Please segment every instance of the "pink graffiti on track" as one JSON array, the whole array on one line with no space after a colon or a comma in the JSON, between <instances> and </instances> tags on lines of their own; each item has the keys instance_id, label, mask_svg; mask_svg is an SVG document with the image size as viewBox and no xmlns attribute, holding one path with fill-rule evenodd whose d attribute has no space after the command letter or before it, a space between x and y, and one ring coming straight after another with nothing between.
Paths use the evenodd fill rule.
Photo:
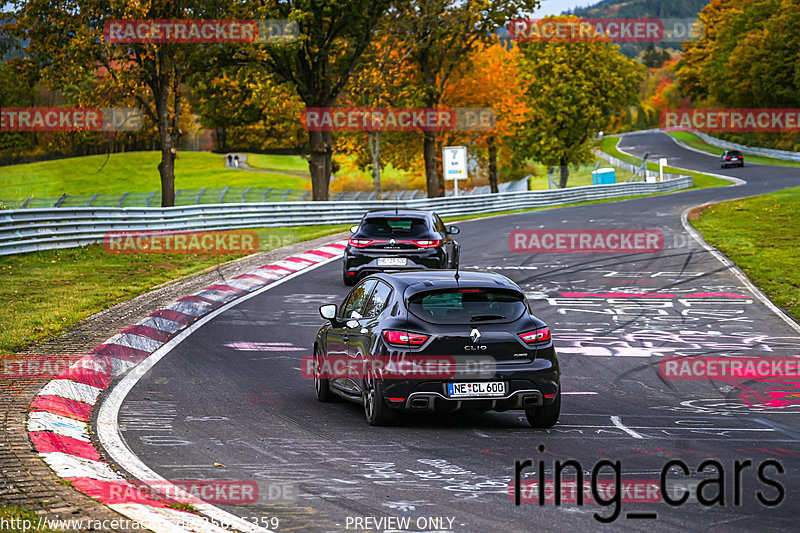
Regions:
<instances>
[{"instance_id":1,"label":"pink graffiti on track","mask_svg":"<svg viewBox=\"0 0 800 533\"><path fill-rule=\"evenodd\" d=\"M740 398L747 406L754 408L783 408L800 407L800 378L782 377L742 381L736 380L726 380L733 386L740 390Z\"/></svg>"},{"instance_id":2,"label":"pink graffiti on track","mask_svg":"<svg viewBox=\"0 0 800 533\"><path fill-rule=\"evenodd\" d=\"M708 292L692 294L678 294L668 293L646 292L633 293L623 292L593 293L587 292L563 292L559 294L564 297L589 297L612 298L639 298L643 297L662 298L671 298L675 297L690 298L717 298L721 297L736 298L749 298L748 296L735 293L712 293Z\"/></svg>"}]
</instances>

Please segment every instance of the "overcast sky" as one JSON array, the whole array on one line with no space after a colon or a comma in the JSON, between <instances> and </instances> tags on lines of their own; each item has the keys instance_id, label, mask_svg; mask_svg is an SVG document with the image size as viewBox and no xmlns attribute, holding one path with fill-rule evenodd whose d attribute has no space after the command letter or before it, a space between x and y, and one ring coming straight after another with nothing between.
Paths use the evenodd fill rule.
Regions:
<instances>
[{"instance_id":1,"label":"overcast sky","mask_svg":"<svg viewBox=\"0 0 800 533\"><path fill-rule=\"evenodd\" d=\"M535 12L534 14L539 17L550 15L557 15L567 9L571 9L575 7L584 7L595 3L600 0L542 0L542 7ZM0 0L0 10L6 11L10 11L12 7L11 4Z\"/></svg>"},{"instance_id":2,"label":"overcast sky","mask_svg":"<svg viewBox=\"0 0 800 533\"><path fill-rule=\"evenodd\" d=\"M557 15L568 9L571 9L577 7L585 7L596 3L600 0L542 0L540 8L534 12L534 16L541 17L551 15Z\"/></svg>"}]
</instances>

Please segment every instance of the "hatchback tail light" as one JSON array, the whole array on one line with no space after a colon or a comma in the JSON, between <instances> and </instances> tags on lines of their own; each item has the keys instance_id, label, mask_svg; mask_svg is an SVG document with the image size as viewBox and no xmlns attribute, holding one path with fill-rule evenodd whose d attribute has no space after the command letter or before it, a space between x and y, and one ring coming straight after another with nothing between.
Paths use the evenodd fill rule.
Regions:
<instances>
[{"instance_id":1,"label":"hatchback tail light","mask_svg":"<svg viewBox=\"0 0 800 533\"><path fill-rule=\"evenodd\" d=\"M385 242L385 241L376 240L368 239L350 239L348 243L352 246L360 248L366 247L374 243Z\"/></svg>"},{"instance_id":2,"label":"hatchback tail light","mask_svg":"<svg viewBox=\"0 0 800 533\"><path fill-rule=\"evenodd\" d=\"M533 344L547 342L551 340L551 333L548 327L543 328L524 333L519 334L519 337L527 344Z\"/></svg>"},{"instance_id":3,"label":"hatchback tail light","mask_svg":"<svg viewBox=\"0 0 800 533\"><path fill-rule=\"evenodd\" d=\"M420 346L428 340L429 336L423 334L411 333L403 331L385 330L383 332L383 336L386 342L393 345L404 346Z\"/></svg>"},{"instance_id":4,"label":"hatchback tail light","mask_svg":"<svg viewBox=\"0 0 800 533\"><path fill-rule=\"evenodd\" d=\"M413 243L417 246L421 248L433 248L439 246L441 240L414 240Z\"/></svg>"}]
</instances>

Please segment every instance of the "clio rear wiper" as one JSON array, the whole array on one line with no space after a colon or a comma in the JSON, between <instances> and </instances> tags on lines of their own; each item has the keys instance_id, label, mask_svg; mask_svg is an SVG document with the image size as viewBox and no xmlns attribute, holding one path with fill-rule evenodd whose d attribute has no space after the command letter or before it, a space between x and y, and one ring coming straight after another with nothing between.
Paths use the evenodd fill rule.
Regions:
<instances>
[{"instance_id":1,"label":"clio rear wiper","mask_svg":"<svg viewBox=\"0 0 800 533\"><path fill-rule=\"evenodd\" d=\"M472 322L488 320L503 319L507 317L505 315L493 314L486 314L482 315L475 315L470 318L471 323Z\"/></svg>"}]
</instances>

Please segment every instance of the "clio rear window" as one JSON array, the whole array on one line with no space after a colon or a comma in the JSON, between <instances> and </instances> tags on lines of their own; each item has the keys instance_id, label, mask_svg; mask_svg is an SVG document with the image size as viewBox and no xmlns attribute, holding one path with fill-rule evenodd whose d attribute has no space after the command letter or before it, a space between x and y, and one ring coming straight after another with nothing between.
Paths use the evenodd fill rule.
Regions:
<instances>
[{"instance_id":1,"label":"clio rear window","mask_svg":"<svg viewBox=\"0 0 800 533\"><path fill-rule=\"evenodd\" d=\"M408 299L408 308L411 313L419 318L431 323L450 324L460 323L469 324L475 324L483 322L509 322L518 319L527 309L526 301L523 295L517 291L491 288L455 288L446 290L432 291L415 294Z\"/></svg>"}]
</instances>

